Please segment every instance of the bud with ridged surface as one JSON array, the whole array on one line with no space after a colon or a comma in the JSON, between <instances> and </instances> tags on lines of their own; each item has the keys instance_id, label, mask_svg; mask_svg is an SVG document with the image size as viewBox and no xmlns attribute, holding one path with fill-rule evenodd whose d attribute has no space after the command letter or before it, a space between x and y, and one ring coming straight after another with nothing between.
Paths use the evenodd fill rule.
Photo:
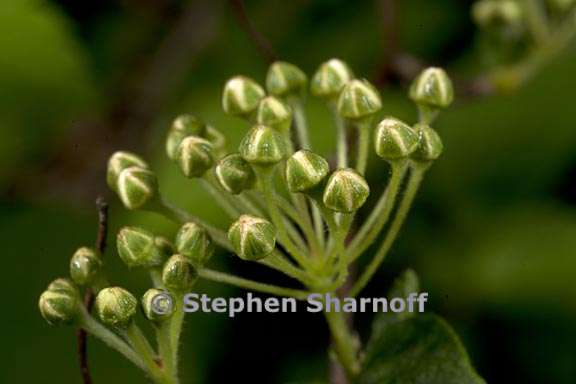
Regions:
<instances>
[{"instance_id":1,"label":"bud with ridged surface","mask_svg":"<svg viewBox=\"0 0 576 384\"><path fill-rule=\"evenodd\" d=\"M144 229L136 227L124 227L118 232L117 239L117 249L120 257L128 267L134 267L153 268L162 265L167 256L166 252L170 252L170 248L162 244L161 239L154 236L154 234Z\"/></svg>"},{"instance_id":2,"label":"bud with ridged surface","mask_svg":"<svg viewBox=\"0 0 576 384\"><path fill-rule=\"evenodd\" d=\"M261 218L249 215L242 215L237 221L230 226L228 233L228 237L237 255L244 260L258 260L264 258L272 253L275 247L276 237L276 228L268 221Z\"/></svg>"},{"instance_id":3,"label":"bud with ridged surface","mask_svg":"<svg viewBox=\"0 0 576 384\"><path fill-rule=\"evenodd\" d=\"M352 120L356 120L371 117L383 107L379 93L373 85L366 80L352 80L345 85L340 94L338 101L338 112L343 117Z\"/></svg>"},{"instance_id":4,"label":"bud with ridged surface","mask_svg":"<svg viewBox=\"0 0 576 384\"><path fill-rule=\"evenodd\" d=\"M255 181L255 174L249 163L238 154L230 154L219 161L215 168L215 174L221 186L230 193L234 194L238 194L246 190L253 188Z\"/></svg>"},{"instance_id":5,"label":"bud with ridged surface","mask_svg":"<svg viewBox=\"0 0 576 384\"><path fill-rule=\"evenodd\" d=\"M79 316L81 303L78 289L69 281L65 279L57 279L49 285L47 289L41 294L38 305L42 316L50 325L64 325L74 323Z\"/></svg>"},{"instance_id":6,"label":"bud with ridged surface","mask_svg":"<svg viewBox=\"0 0 576 384\"><path fill-rule=\"evenodd\" d=\"M73 255L70 262L70 276L75 283L79 285L85 285L93 283L100 272L102 267L102 262L98 253L94 249L87 247L81 247Z\"/></svg>"},{"instance_id":7,"label":"bud with ridged surface","mask_svg":"<svg viewBox=\"0 0 576 384\"><path fill-rule=\"evenodd\" d=\"M120 287L109 287L101 290L98 294L95 301L95 306L96 312L102 323L108 326L123 329L127 328L131 323L136 313L138 302L136 298L131 293L125 289Z\"/></svg>"},{"instance_id":8,"label":"bud with ridged surface","mask_svg":"<svg viewBox=\"0 0 576 384\"><path fill-rule=\"evenodd\" d=\"M240 144L239 148L239 152L243 159L249 163L263 166L276 164L282 160L286 153L286 144L280 134L271 128L263 125L256 125L244 138Z\"/></svg>"},{"instance_id":9,"label":"bud with ridged surface","mask_svg":"<svg viewBox=\"0 0 576 384\"><path fill-rule=\"evenodd\" d=\"M443 153L443 144L441 139L437 132L427 124L416 124L413 129L418 133L419 140L418 149L413 153L412 158L419 161L427 162L435 160Z\"/></svg>"},{"instance_id":10,"label":"bud with ridged surface","mask_svg":"<svg viewBox=\"0 0 576 384\"><path fill-rule=\"evenodd\" d=\"M409 92L410 98L419 106L431 108L446 108L453 102L453 86L451 80L443 69L434 67L430 67L421 72L418 76L412 83Z\"/></svg>"},{"instance_id":11,"label":"bud with ridged surface","mask_svg":"<svg viewBox=\"0 0 576 384\"><path fill-rule=\"evenodd\" d=\"M382 120L378 125L375 134L375 150L378 156L388 161L393 161L406 158L418 148L418 136L412 128L400 120L390 117Z\"/></svg>"},{"instance_id":12,"label":"bud with ridged surface","mask_svg":"<svg viewBox=\"0 0 576 384\"><path fill-rule=\"evenodd\" d=\"M313 95L326 99L333 99L339 96L340 93L343 88L349 81L353 79L353 74L347 64L338 59L331 59L320 66L312 78L310 88Z\"/></svg>"},{"instance_id":13,"label":"bud with ridged surface","mask_svg":"<svg viewBox=\"0 0 576 384\"><path fill-rule=\"evenodd\" d=\"M332 210L343 213L351 213L359 209L365 202L369 194L370 190L368 185L364 178L353 169L337 169L330 177L325 188L323 196L323 201L326 207Z\"/></svg>"},{"instance_id":14,"label":"bud with ridged surface","mask_svg":"<svg viewBox=\"0 0 576 384\"><path fill-rule=\"evenodd\" d=\"M176 235L175 243L178 253L188 257L195 267L201 267L205 265L212 256L215 250L214 244L206 229L195 223L191 222L184 224L179 230Z\"/></svg>"},{"instance_id":15,"label":"bud with ridged surface","mask_svg":"<svg viewBox=\"0 0 576 384\"><path fill-rule=\"evenodd\" d=\"M154 173L148 169L133 166L125 169L120 173L117 184L118 188L117 192L120 199L126 208L132 210L143 208L157 197L158 193L158 186L156 177Z\"/></svg>"},{"instance_id":16,"label":"bud with ridged surface","mask_svg":"<svg viewBox=\"0 0 576 384\"><path fill-rule=\"evenodd\" d=\"M200 177L214 165L214 149L212 145L208 140L195 136L188 136L182 140L176 154L176 160L183 174L189 178Z\"/></svg>"},{"instance_id":17,"label":"bud with ridged surface","mask_svg":"<svg viewBox=\"0 0 576 384\"><path fill-rule=\"evenodd\" d=\"M171 126L166 141L166 151L169 158L173 160L176 158L179 146L183 139L189 136L193 136L204 137L207 132L207 127L205 123L193 115L186 114L176 117Z\"/></svg>"},{"instance_id":18,"label":"bud with ridged surface","mask_svg":"<svg viewBox=\"0 0 576 384\"><path fill-rule=\"evenodd\" d=\"M324 158L308 150L300 150L292 155L287 161L286 170L286 178L288 187L291 192L306 192L320 185L321 183L329 173L329 164Z\"/></svg>"},{"instance_id":19,"label":"bud with ridged surface","mask_svg":"<svg viewBox=\"0 0 576 384\"><path fill-rule=\"evenodd\" d=\"M303 71L296 66L287 62L277 61L271 65L268 71L266 79L266 86L269 92L274 95L284 97L290 95L299 95L305 90L307 83L307 77Z\"/></svg>"},{"instance_id":20,"label":"bud with ridged surface","mask_svg":"<svg viewBox=\"0 0 576 384\"><path fill-rule=\"evenodd\" d=\"M124 151L117 151L108 159L107 174L106 178L108 186L113 190L117 192L118 179L120 174L124 169L135 166L142 168L148 168L148 164L139 156L130 152Z\"/></svg>"},{"instance_id":21,"label":"bud with ridged surface","mask_svg":"<svg viewBox=\"0 0 576 384\"><path fill-rule=\"evenodd\" d=\"M156 288L148 289L143 296L141 302L143 312L146 318L151 321L158 324L172 316L174 308L174 300L168 292Z\"/></svg>"},{"instance_id":22,"label":"bud with ridged surface","mask_svg":"<svg viewBox=\"0 0 576 384\"><path fill-rule=\"evenodd\" d=\"M242 76L236 76L227 82L224 88L222 99L222 105L225 112L230 115L245 116L256 110L261 99L265 97L265 92L259 84L250 78Z\"/></svg>"},{"instance_id":23,"label":"bud with ridged surface","mask_svg":"<svg viewBox=\"0 0 576 384\"><path fill-rule=\"evenodd\" d=\"M182 255L176 254L169 259L164 266L162 274L162 279L163 283L170 291L182 293L191 289L198 277L197 271L188 258Z\"/></svg>"}]
</instances>

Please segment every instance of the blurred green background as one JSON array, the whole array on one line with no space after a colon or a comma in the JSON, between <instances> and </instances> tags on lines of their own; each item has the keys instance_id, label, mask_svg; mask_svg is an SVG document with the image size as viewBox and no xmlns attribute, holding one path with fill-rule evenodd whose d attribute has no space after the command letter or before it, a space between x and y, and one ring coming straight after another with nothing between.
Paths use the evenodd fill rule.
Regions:
<instances>
[{"instance_id":1,"label":"blurred green background","mask_svg":"<svg viewBox=\"0 0 576 384\"><path fill-rule=\"evenodd\" d=\"M240 72L262 81L268 64L241 26L233 7L224 1L133 0L81 2L72 0L1 0L0 7L0 241L2 245L4 305L0 322L5 345L0 351L0 383L80 383L72 328L50 328L37 313L37 297L52 278L67 275L68 260L76 247L94 242L96 227L95 197L103 193L111 204L111 247L106 258L113 280L141 295L147 284L144 274L128 273L113 252L114 232L122 225L137 223L171 237L176 226L151 214L126 212L106 189L103 175L106 157L116 149L136 150L151 161L166 195L209 220L223 224L221 213L192 182L183 179L164 156L163 135L174 114L189 111L206 119L237 143L244 130L241 122L223 115L220 108L220 89L227 78ZM430 308L447 318L461 336L479 372L490 383L576 383L576 128L574 116L576 54L571 48L513 95L461 98L436 124L446 144L445 154L432 168L398 242L365 295L383 295L395 275L410 265L418 272L431 299ZM356 73L377 81L383 94L384 112L414 122L415 110L406 98L406 84L388 71L392 54L409 54L427 63L444 66L456 80L484 70L477 51L477 31L470 18L471 2L459 0L346 1L342 0L246 1L247 14L278 56L311 72L323 61L334 56L348 61ZM304 314L241 316L233 320L204 314L186 317L182 372L186 382L321 382L326 380L328 335L321 316ZM90 359L95 383L145 382L138 371L98 342L90 342ZM314 143L319 152L329 156L334 141L328 114L317 100L308 103ZM275 277L221 254L216 263L221 268L263 279ZM372 185L384 184L388 172L384 164L373 159L368 177ZM234 289L203 282L198 289L214 294L233 295ZM371 314L355 318L362 336L368 333Z\"/></svg>"}]
</instances>

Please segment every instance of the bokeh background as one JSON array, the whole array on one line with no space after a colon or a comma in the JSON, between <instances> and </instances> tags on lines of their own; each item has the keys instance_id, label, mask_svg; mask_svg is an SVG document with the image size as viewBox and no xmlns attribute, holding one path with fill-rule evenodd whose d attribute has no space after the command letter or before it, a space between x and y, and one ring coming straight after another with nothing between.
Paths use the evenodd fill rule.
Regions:
<instances>
[{"instance_id":1,"label":"bokeh background","mask_svg":"<svg viewBox=\"0 0 576 384\"><path fill-rule=\"evenodd\" d=\"M0 383L80 383L72 328L50 328L37 313L37 297L51 279L67 274L68 259L77 246L94 243L96 228L95 196L102 194L110 201L111 245L106 259L113 280L140 294L146 289L146 275L127 271L114 253L114 232L123 225L136 223L171 237L177 227L149 213L127 213L106 189L103 175L106 158L115 149L135 150L151 161L166 195L209 220L224 225L221 213L192 182L184 180L164 156L163 138L172 116L187 111L201 116L237 142L245 129L242 123L221 113L219 91L227 78L239 72L263 81L270 54L295 63L310 73L323 61L334 56L346 60L358 74L377 82L383 94L384 112L414 122L415 110L406 97L406 73L419 62L444 66L456 80L464 82L484 71L478 44L478 32L470 17L470 1L457 0L347 1L341 0L247 1L244 14L236 2L160 0L1 0L0 7L0 241L2 252L2 337ZM546 66L529 82L511 94L478 96L461 91L455 104L436 124L446 144L445 154L432 168L398 242L365 295L383 295L395 275L410 265L421 275L423 289L430 292L430 308L447 318L460 334L479 373L490 383L576 383L576 127L575 123L576 53L570 48ZM304 314L240 316L235 319L200 314L186 317L182 372L186 383L256 382L326 382L328 335L321 316ZM90 359L95 383L145 382L139 372L98 342L90 342ZM315 148L328 157L334 142L328 115L320 102L311 99L308 106ZM215 266L266 280L279 278L220 254ZM372 185L384 184L388 172L384 164L373 158L368 177ZM198 289L211 294L233 295L236 289L202 282ZM366 337L372 314L355 318L361 334ZM247 30L245 15L266 43L259 47Z\"/></svg>"}]
</instances>

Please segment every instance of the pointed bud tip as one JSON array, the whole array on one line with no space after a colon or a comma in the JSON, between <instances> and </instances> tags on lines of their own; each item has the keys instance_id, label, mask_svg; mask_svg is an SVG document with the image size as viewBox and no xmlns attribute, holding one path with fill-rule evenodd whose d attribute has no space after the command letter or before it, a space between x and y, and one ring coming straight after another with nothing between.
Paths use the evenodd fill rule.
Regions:
<instances>
[{"instance_id":1,"label":"pointed bud tip","mask_svg":"<svg viewBox=\"0 0 576 384\"><path fill-rule=\"evenodd\" d=\"M239 219L230 226L228 233L228 237L237 255L244 260L259 260L266 257L272 253L275 247L276 239L276 228L268 221L261 218L249 215L241 215Z\"/></svg>"},{"instance_id":2,"label":"pointed bud tip","mask_svg":"<svg viewBox=\"0 0 576 384\"><path fill-rule=\"evenodd\" d=\"M187 257L195 267L201 267L205 265L212 256L215 250L214 244L206 229L195 223L190 222L184 224L179 230L176 235L175 245L178 253Z\"/></svg>"},{"instance_id":3,"label":"pointed bud tip","mask_svg":"<svg viewBox=\"0 0 576 384\"><path fill-rule=\"evenodd\" d=\"M240 116L249 114L257 108L260 101L265 95L265 91L257 82L250 78L243 76L236 76L229 80L225 85L222 98L222 105L224 110L227 114Z\"/></svg>"},{"instance_id":4,"label":"pointed bud tip","mask_svg":"<svg viewBox=\"0 0 576 384\"><path fill-rule=\"evenodd\" d=\"M312 78L310 87L312 95L323 98L328 99L337 97L346 84L354 78L353 73L345 62L334 58L320 65Z\"/></svg>"},{"instance_id":5,"label":"pointed bud tip","mask_svg":"<svg viewBox=\"0 0 576 384\"><path fill-rule=\"evenodd\" d=\"M238 194L253 187L255 183L255 174L249 163L238 154L230 154L220 160L215 168L215 174L221 186L230 193L234 194Z\"/></svg>"},{"instance_id":6,"label":"pointed bud tip","mask_svg":"<svg viewBox=\"0 0 576 384\"><path fill-rule=\"evenodd\" d=\"M308 191L318 186L325 178L329 172L329 164L324 158L308 150L300 150L292 155L287 161L286 168L286 178L288 187L291 192L303 192Z\"/></svg>"},{"instance_id":7,"label":"pointed bud tip","mask_svg":"<svg viewBox=\"0 0 576 384\"><path fill-rule=\"evenodd\" d=\"M243 159L249 163L264 165L271 165L280 162L284 157L286 153L286 144L282 137L276 131L269 127L262 125L255 125L243 139L239 147L239 152Z\"/></svg>"},{"instance_id":8,"label":"pointed bud tip","mask_svg":"<svg viewBox=\"0 0 576 384\"><path fill-rule=\"evenodd\" d=\"M359 209L365 203L370 191L368 184L362 176L352 169L338 169L331 174L324 191L323 198L324 203L329 209L343 213L351 213Z\"/></svg>"},{"instance_id":9,"label":"pointed bud tip","mask_svg":"<svg viewBox=\"0 0 576 384\"><path fill-rule=\"evenodd\" d=\"M144 229L136 227L124 227L117 233L117 247L118 253L123 262L129 267L153 268L162 265L167 256L166 252L170 252L170 246L163 243L161 239L154 236L154 234Z\"/></svg>"},{"instance_id":10,"label":"pointed bud tip","mask_svg":"<svg viewBox=\"0 0 576 384\"><path fill-rule=\"evenodd\" d=\"M375 87L366 80L351 80L343 88L338 100L338 112L342 117L350 119L359 119L371 116L378 112L383 107L379 93Z\"/></svg>"},{"instance_id":11,"label":"pointed bud tip","mask_svg":"<svg viewBox=\"0 0 576 384\"><path fill-rule=\"evenodd\" d=\"M186 177L191 178L200 177L214 165L214 149L212 144L208 140L195 136L188 136L181 141L177 151L176 160L182 172Z\"/></svg>"},{"instance_id":12,"label":"pointed bud tip","mask_svg":"<svg viewBox=\"0 0 576 384\"><path fill-rule=\"evenodd\" d=\"M305 90L307 83L307 76L300 68L290 63L279 61L277 61L270 66L266 78L266 86L269 92L274 95L279 96L297 95L301 93Z\"/></svg>"},{"instance_id":13,"label":"pointed bud tip","mask_svg":"<svg viewBox=\"0 0 576 384\"><path fill-rule=\"evenodd\" d=\"M390 161L406 158L416 150L418 146L418 137L412 128L400 120L392 117L389 117L382 120L377 126L375 134L375 150L378 156L385 160Z\"/></svg>"},{"instance_id":14,"label":"pointed bud tip","mask_svg":"<svg viewBox=\"0 0 576 384\"><path fill-rule=\"evenodd\" d=\"M409 95L412 100L418 105L433 108L446 108L452 103L454 95L453 86L451 81L447 74L442 68L431 67L422 71L413 82L410 88Z\"/></svg>"},{"instance_id":15,"label":"pointed bud tip","mask_svg":"<svg viewBox=\"0 0 576 384\"><path fill-rule=\"evenodd\" d=\"M170 291L177 292L185 292L192 288L197 278L197 271L188 258L179 254L175 254L165 263L162 274L162 279L163 283Z\"/></svg>"}]
</instances>

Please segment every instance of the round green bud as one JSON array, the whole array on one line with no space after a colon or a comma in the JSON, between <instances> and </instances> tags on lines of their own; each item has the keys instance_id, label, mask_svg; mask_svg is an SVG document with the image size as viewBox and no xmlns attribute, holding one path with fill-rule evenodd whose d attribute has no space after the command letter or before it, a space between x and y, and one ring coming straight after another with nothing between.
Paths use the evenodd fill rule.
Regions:
<instances>
[{"instance_id":1,"label":"round green bud","mask_svg":"<svg viewBox=\"0 0 576 384\"><path fill-rule=\"evenodd\" d=\"M265 96L265 92L259 84L250 78L242 76L236 76L229 80L225 85L222 100L222 105L224 110L227 114L243 116L255 111L261 99Z\"/></svg>"},{"instance_id":2,"label":"round green bud","mask_svg":"<svg viewBox=\"0 0 576 384\"><path fill-rule=\"evenodd\" d=\"M166 151L169 158L173 160L176 158L179 146L183 139L189 136L193 136L204 137L207 131L206 124L195 116L186 114L176 117L169 130L166 141Z\"/></svg>"},{"instance_id":3,"label":"round green bud","mask_svg":"<svg viewBox=\"0 0 576 384\"><path fill-rule=\"evenodd\" d=\"M249 163L244 160L239 154L230 154L219 161L215 168L215 174L221 186L230 193L234 194L238 194L253 187L255 182L255 175L253 170Z\"/></svg>"},{"instance_id":4,"label":"round green bud","mask_svg":"<svg viewBox=\"0 0 576 384\"><path fill-rule=\"evenodd\" d=\"M142 168L148 168L148 164L139 156L130 152L122 151L118 151L113 154L109 159L107 169L107 175L106 177L108 185L112 190L117 191L118 180L121 172L127 168L136 166Z\"/></svg>"},{"instance_id":5,"label":"round green bud","mask_svg":"<svg viewBox=\"0 0 576 384\"><path fill-rule=\"evenodd\" d=\"M39 299L39 309L44 319L51 325L63 325L73 323L77 318L80 311L80 298L78 290L72 283L65 279L57 279L49 285L46 291L42 293Z\"/></svg>"},{"instance_id":6,"label":"round green bud","mask_svg":"<svg viewBox=\"0 0 576 384\"><path fill-rule=\"evenodd\" d=\"M102 267L102 262L98 254L94 249L87 247L81 247L73 255L70 262L70 276L75 283L79 285L85 285L90 284L93 282L100 272Z\"/></svg>"},{"instance_id":7,"label":"round green bud","mask_svg":"<svg viewBox=\"0 0 576 384\"><path fill-rule=\"evenodd\" d=\"M337 169L330 177L324 190L323 199L325 206L332 210L343 213L351 213L359 209L365 202L370 192L369 186L362 176L352 169Z\"/></svg>"},{"instance_id":8,"label":"round green bud","mask_svg":"<svg viewBox=\"0 0 576 384\"><path fill-rule=\"evenodd\" d=\"M392 117L389 117L382 120L378 125L375 134L375 150L378 156L385 160L390 161L406 158L416 150L418 146L418 135L414 132L412 128L400 120Z\"/></svg>"},{"instance_id":9,"label":"round green bud","mask_svg":"<svg viewBox=\"0 0 576 384\"><path fill-rule=\"evenodd\" d=\"M312 78L310 88L313 95L321 98L330 99L337 97L345 85L354 77L352 72L346 63L338 59L331 59L320 65L320 66Z\"/></svg>"},{"instance_id":10,"label":"round green bud","mask_svg":"<svg viewBox=\"0 0 576 384\"><path fill-rule=\"evenodd\" d=\"M157 180L155 174L148 169L133 166L125 169L120 173L117 184L118 188L117 192L120 199L127 209L134 210L142 208L156 197L157 197L158 189Z\"/></svg>"},{"instance_id":11,"label":"round green bud","mask_svg":"<svg viewBox=\"0 0 576 384\"><path fill-rule=\"evenodd\" d=\"M258 124L268 126L282 132L289 131L292 120L292 112L290 108L276 97L269 96L263 99L262 99L258 107L256 118Z\"/></svg>"},{"instance_id":12,"label":"round green bud","mask_svg":"<svg viewBox=\"0 0 576 384\"><path fill-rule=\"evenodd\" d=\"M183 224L176 235L175 245L178 253L188 257L194 266L199 267L204 266L214 253L215 247L209 234L206 229L193 222Z\"/></svg>"},{"instance_id":13,"label":"round green bud","mask_svg":"<svg viewBox=\"0 0 576 384\"><path fill-rule=\"evenodd\" d=\"M195 136L188 136L182 140L177 152L176 159L181 170L184 175L189 178L200 177L214 165L214 150L212 145L208 140Z\"/></svg>"},{"instance_id":14,"label":"round green bud","mask_svg":"<svg viewBox=\"0 0 576 384\"><path fill-rule=\"evenodd\" d=\"M117 239L117 249L120 257L128 267L135 267L152 268L160 266L166 258L166 252L170 251L162 241L162 238L156 237L150 232L144 229L135 227L124 227L118 232Z\"/></svg>"},{"instance_id":15,"label":"round green bud","mask_svg":"<svg viewBox=\"0 0 576 384\"><path fill-rule=\"evenodd\" d=\"M228 237L237 255L244 260L259 260L271 254L275 248L276 238L276 229L270 222L264 219L248 215L241 215L239 219L230 226L228 233Z\"/></svg>"},{"instance_id":16,"label":"round green bud","mask_svg":"<svg viewBox=\"0 0 576 384\"><path fill-rule=\"evenodd\" d=\"M192 288L198 276L197 271L188 258L182 255L177 254L170 257L164 266L162 276L163 283L170 291L179 292L185 292Z\"/></svg>"},{"instance_id":17,"label":"round green bud","mask_svg":"<svg viewBox=\"0 0 576 384\"><path fill-rule=\"evenodd\" d=\"M371 116L378 112L383 107L379 93L375 87L366 80L351 80L345 85L340 94L338 101L338 111L341 116L348 119L359 119Z\"/></svg>"},{"instance_id":18,"label":"round green bud","mask_svg":"<svg viewBox=\"0 0 576 384\"><path fill-rule=\"evenodd\" d=\"M241 141L239 148L239 152L243 159L249 163L263 165L271 165L280 162L284 157L286 153L286 144L280 134L271 128L263 125L255 125Z\"/></svg>"},{"instance_id":19,"label":"round green bud","mask_svg":"<svg viewBox=\"0 0 576 384\"><path fill-rule=\"evenodd\" d=\"M300 150L295 153L287 160L286 169L286 176L288 188L292 192L303 192L308 191L319 185L329 173L329 164L324 158L308 150Z\"/></svg>"},{"instance_id":20,"label":"round green bud","mask_svg":"<svg viewBox=\"0 0 576 384\"><path fill-rule=\"evenodd\" d=\"M98 315L103 324L112 327L123 329L128 327L132 321L136 313L138 302L136 298L128 291L120 287L109 287L101 290L98 294L95 301L95 308Z\"/></svg>"},{"instance_id":21,"label":"round green bud","mask_svg":"<svg viewBox=\"0 0 576 384\"><path fill-rule=\"evenodd\" d=\"M270 65L266 79L266 87L271 94L278 96L285 96L299 94L306 88L307 82L307 77L305 73L295 65L286 62L278 61Z\"/></svg>"},{"instance_id":22,"label":"round green bud","mask_svg":"<svg viewBox=\"0 0 576 384\"><path fill-rule=\"evenodd\" d=\"M59 278L50 283L46 290L51 291L58 292L67 293L72 295L75 294L79 295L78 289L74 284L74 283L67 279L63 278Z\"/></svg>"},{"instance_id":23,"label":"round green bud","mask_svg":"<svg viewBox=\"0 0 576 384\"><path fill-rule=\"evenodd\" d=\"M174 309L174 298L167 292L156 288L148 289L143 296L141 302L143 312L147 319L155 323L159 323L171 317Z\"/></svg>"},{"instance_id":24,"label":"round green bud","mask_svg":"<svg viewBox=\"0 0 576 384\"><path fill-rule=\"evenodd\" d=\"M428 161L432 161L438 158L443 153L443 144L441 139L437 132L428 125L426 124L416 124L413 129L418 133L419 141L418 147L412 156L415 160L427 162Z\"/></svg>"},{"instance_id":25,"label":"round green bud","mask_svg":"<svg viewBox=\"0 0 576 384\"><path fill-rule=\"evenodd\" d=\"M450 79L444 70L440 68L430 67L421 72L411 85L409 92L409 96L417 105L435 108L446 108L453 102L453 87Z\"/></svg>"},{"instance_id":26,"label":"round green bud","mask_svg":"<svg viewBox=\"0 0 576 384\"><path fill-rule=\"evenodd\" d=\"M476 24L484 28L497 27L515 27L520 25L523 21L523 11L519 3L515 0L480 0L473 4L472 9L472 17Z\"/></svg>"}]
</instances>

